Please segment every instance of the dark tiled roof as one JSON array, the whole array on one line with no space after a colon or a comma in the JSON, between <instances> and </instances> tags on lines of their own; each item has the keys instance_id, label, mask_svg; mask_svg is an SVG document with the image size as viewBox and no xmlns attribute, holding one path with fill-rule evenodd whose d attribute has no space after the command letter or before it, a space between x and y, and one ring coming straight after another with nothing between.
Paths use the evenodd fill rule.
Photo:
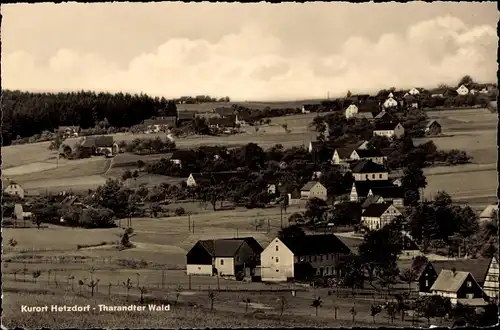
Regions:
<instances>
[{"instance_id":1,"label":"dark tiled roof","mask_svg":"<svg viewBox=\"0 0 500 330\"><path fill-rule=\"evenodd\" d=\"M319 104L305 104L303 105L304 109L304 110L309 111L316 111L320 109L321 105Z\"/></svg>"},{"instance_id":2,"label":"dark tiled roof","mask_svg":"<svg viewBox=\"0 0 500 330\"><path fill-rule=\"evenodd\" d=\"M379 217L393 204L391 203L386 202L384 203L375 203L370 205L366 208L362 214L363 217Z\"/></svg>"},{"instance_id":3,"label":"dark tiled roof","mask_svg":"<svg viewBox=\"0 0 500 330\"><path fill-rule=\"evenodd\" d=\"M374 129L375 131L379 131L392 130L396 128L396 126L400 123L396 122L377 122Z\"/></svg>"},{"instance_id":4,"label":"dark tiled roof","mask_svg":"<svg viewBox=\"0 0 500 330\"><path fill-rule=\"evenodd\" d=\"M198 242L214 257L233 257L237 252L241 246L245 241L242 239L219 239L215 240L202 240Z\"/></svg>"},{"instance_id":5,"label":"dark tiled roof","mask_svg":"<svg viewBox=\"0 0 500 330\"><path fill-rule=\"evenodd\" d=\"M392 187L393 185L391 181L387 180L368 180L364 181L354 181L353 185L355 186L358 195L361 196L367 196L368 193L371 188L376 187Z\"/></svg>"},{"instance_id":6,"label":"dark tiled roof","mask_svg":"<svg viewBox=\"0 0 500 330\"><path fill-rule=\"evenodd\" d=\"M377 202L377 200L381 197L377 195L370 195L372 196L368 196L362 204L361 206L363 210L364 209L365 209L372 204Z\"/></svg>"},{"instance_id":7,"label":"dark tiled roof","mask_svg":"<svg viewBox=\"0 0 500 330\"><path fill-rule=\"evenodd\" d=\"M438 275L440 274L441 270L446 269L450 270L454 268L458 271L470 272L478 283L484 282L491 259L463 259L461 260L446 260L432 261L431 263Z\"/></svg>"},{"instance_id":8,"label":"dark tiled roof","mask_svg":"<svg viewBox=\"0 0 500 330\"><path fill-rule=\"evenodd\" d=\"M380 150L374 149L359 149L354 151L358 154L360 158L366 158L379 157L383 157L383 155Z\"/></svg>"},{"instance_id":9,"label":"dark tiled roof","mask_svg":"<svg viewBox=\"0 0 500 330\"><path fill-rule=\"evenodd\" d=\"M456 292L461 288L464 282L467 278L469 276L469 272L458 271L454 272L453 271L445 269L438 273L438 276L431 288L431 292L432 291Z\"/></svg>"},{"instance_id":10,"label":"dark tiled roof","mask_svg":"<svg viewBox=\"0 0 500 330\"><path fill-rule=\"evenodd\" d=\"M374 112L358 112L353 115L355 118L362 119L362 118L369 119L373 119L376 115L378 113Z\"/></svg>"},{"instance_id":11,"label":"dark tiled roof","mask_svg":"<svg viewBox=\"0 0 500 330\"><path fill-rule=\"evenodd\" d=\"M379 120L383 119L384 120L391 119L394 117L388 113L384 111L381 112L376 115L378 116L375 116L375 119Z\"/></svg>"},{"instance_id":12,"label":"dark tiled roof","mask_svg":"<svg viewBox=\"0 0 500 330\"><path fill-rule=\"evenodd\" d=\"M248 178L247 173L234 171L225 171L221 172L213 172L195 173L191 173L191 174L197 183L207 181L216 184L220 183L229 182L231 178L237 178L244 179Z\"/></svg>"},{"instance_id":13,"label":"dark tiled roof","mask_svg":"<svg viewBox=\"0 0 500 330\"><path fill-rule=\"evenodd\" d=\"M348 159L352 153L352 151L355 149L353 148L348 147L344 147L342 148L338 148L334 149L336 150L338 154L341 159Z\"/></svg>"},{"instance_id":14,"label":"dark tiled roof","mask_svg":"<svg viewBox=\"0 0 500 330\"><path fill-rule=\"evenodd\" d=\"M352 165L355 165L353 166L351 171L354 173L387 173L388 171L384 166L377 164L370 160L361 160L356 163Z\"/></svg>"},{"instance_id":15,"label":"dark tiled roof","mask_svg":"<svg viewBox=\"0 0 500 330\"><path fill-rule=\"evenodd\" d=\"M333 253L346 254L350 254L351 252L349 248L335 235L331 234L325 235L307 235L303 237L283 238L282 242L297 256L316 255Z\"/></svg>"},{"instance_id":16,"label":"dark tiled roof","mask_svg":"<svg viewBox=\"0 0 500 330\"><path fill-rule=\"evenodd\" d=\"M435 120L429 120L426 122L426 126L427 128L431 126L432 125L436 124L440 127L442 126Z\"/></svg>"},{"instance_id":17,"label":"dark tiled roof","mask_svg":"<svg viewBox=\"0 0 500 330\"><path fill-rule=\"evenodd\" d=\"M377 101L365 101L367 102L363 102L356 105L359 113L377 113L377 115L380 111L380 109Z\"/></svg>"},{"instance_id":18,"label":"dark tiled roof","mask_svg":"<svg viewBox=\"0 0 500 330\"><path fill-rule=\"evenodd\" d=\"M352 253L357 254L358 252L358 247L363 243L363 239L356 238L350 237L340 236L340 235L336 237L350 249Z\"/></svg>"},{"instance_id":19,"label":"dark tiled roof","mask_svg":"<svg viewBox=\"0 0 500 330\"><path fill-rule=\"evenodd\" d=\"M235 120L236 116L234 115L230 115L232 116L222 117L224 118L215 117L209 118L209 124L212 125L222 127L233 127L236 125L236 121Z\"/></svg>"},{"instance_id":20,"label":"dark tiled roof","mask_svg":"<svg viewBox=\"0 0 500 330\"><path fill-rule=\"evenodd\" d=\"M190 111L178 111L178 117L177 115L178 120L194 120L195 116L196 116L196 112Z\"/></svg>"},{"instance_id":21,"label":"dark tiled roof","mask_svg":"<svg viewBox=\"0 0 500 330\"><path fill-rule=\"evenodd\" d=\"M196 158L196 152L195 152L191 150L175 150L170 158L170 159L175 160L195 160Z\"/></svg>"},{"instance_id":22,"label":"dark tiled roof","mask_svg":"<svg viewBox=\"0 0 500 330\"><path fill-rule=\"evenodd\" d=\"M246 242L252 249L256 254L260 254L264 249L263 248L253 237L243 237L241 238L235 238L235 240L242 240Z\"/></svg>"},{"instance_id":23,"label":"dark tiled roof","mask_svg":"<svg viewBox=\"0 0 500 330\"><path fill-rule=\"evenodd\" d=\"M308 191L314 187L318 182L319 181L310 181L306 183L301 189L301 191Z\"/></svg>"},{"instance_id":24,"label":"dark tiled roof","mask_svg":"<svg viewBox=\"0 0 500 330\"><path fill-rule=\"evenodd\" d=\"M403 198L404 196L404 192L403 188L396 186L392 186L394 187L375 187L371 188L371 190L374 195L378 195L382 197L383 198Z\"/></svg>"}]
</instances>

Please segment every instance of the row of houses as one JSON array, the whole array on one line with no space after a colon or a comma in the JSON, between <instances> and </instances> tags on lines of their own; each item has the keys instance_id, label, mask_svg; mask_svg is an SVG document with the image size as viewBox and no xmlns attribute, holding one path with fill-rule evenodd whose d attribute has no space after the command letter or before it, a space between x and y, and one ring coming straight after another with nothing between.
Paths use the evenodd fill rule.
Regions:
<instances>
[{"instance_id":1,"label":"row of houses","mask_svg":"<svg viewBox=\"0 0 500 330\"><path fill-rule=\"evenodd\" d=\"M323 234L283 238L275 237L264 248L252 237L205 240L198 241L189 251L186 256L187 262L186 271L188 275L197 275L220 276L230 278L260 280L266 282L283 282L302 278L308 270L307 263L312 267L312 271L316 276L325 277L343 276L345 263L353 258L356 253L334 234ZM417 289L420 295L439 295L449 298L454 305L458 302L469 305L479 305L484 304L484 300L498 300L499 292L499 267L497 258L489 259L470 259L435 261L430 261L418 264L415 258L409 266L407 261L403 260L398 261L398 265L401 270L411 267L416 276L415 281Z\"/></svg>"},{"instance_id":2,"label":"row of houses","mask_svg":"<svg viewBox=\"0 0 500 330\"><path fill-rule=\"evenodd\" d=\"M444 297L448 297L455 305L458 302L469 305L480 304L484 303L485 298L492 299L498 301L499 295L499 267L497 257L487 259L469 259L428 261L424 263L419 262L415 259L409 266L406 261L402 260L398 261L400 269L412 269L416 277L416 288L420 295L440 295Z\"/></svg>"}]
</instances>

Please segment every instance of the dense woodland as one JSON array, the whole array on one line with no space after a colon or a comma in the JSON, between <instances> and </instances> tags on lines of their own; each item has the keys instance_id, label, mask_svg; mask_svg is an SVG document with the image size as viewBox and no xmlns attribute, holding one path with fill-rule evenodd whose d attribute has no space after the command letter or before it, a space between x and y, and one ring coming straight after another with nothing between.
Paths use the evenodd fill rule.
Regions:
<instances>
[{"instance_id":1,"label":"dense woodland","mask_svg":"<svg viewBox=\"0 0 500 330\"><path fill-rule=\"evenodd\" d=\"M3 145L10 145L12 140L24 137L29 137L47 131L52 131L60 126L78 125L83 128L90 128L106 118L110 126L117 127L130 127L140 123L145 119L155 116L160 111L166 108L168 101L164 98L153 98L143 94L139 95L86 92L70 93L37 93L3 90L2 110L3 114L3 126L2 133Z\"/></svg>"}]
</instances>

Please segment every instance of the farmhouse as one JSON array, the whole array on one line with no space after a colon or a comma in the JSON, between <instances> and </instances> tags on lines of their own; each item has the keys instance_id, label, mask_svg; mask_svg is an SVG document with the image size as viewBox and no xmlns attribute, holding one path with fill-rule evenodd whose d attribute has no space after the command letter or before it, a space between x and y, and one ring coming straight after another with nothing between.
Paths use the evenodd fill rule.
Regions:
<instances>
[{"instance_id":1,"label":"farmhouse","mask_svg":"<svg viewBox=\"0 0 500 330\"><path fill-rule=\"evenodd\" d=\"M433 136L441 134L442 128L441 130L441 125L435 120L431 120L427 122L425 128L425 134Z\"/></svg>"},{"instance_id":2,"label":"farmhouse","mask_svg":"<svg viewBox=\"0 0 500 330\"><path fill-rule=\"evenodd\" d=\"M367 195L368 197L373 196L379 196L380 200L385 202L389 201L392 202L395 207L398 208L404 207L404 190L400 187L395 186L391 187L375 187L371 188Z\"/></svg>"},{"instance_id":3,"label":"farmhouse","mask_svg":"<svg viewBox=\"0 0 500 330\"><path fill-rule=\"evenodd\" d=\"M418 281L420 294L426 294L431 292L430 289L437 278L439 273L443 270L450 270L455 269L464 272L471 273L480 286L483 285L490 261L487 259L463 259L459 260L439 260L428 262L422 270Z\"/></svg>"},{"instance_id":4,"label":"farmhouse","mask_svg":"<svg viewBox=\"0 0 500 330\"><path fill-rule=\"evenodd\" d=\"M91 154L100 155L113 155L118 153L119 149L118 144L114 142L113 136L86 136L81 144L81 149L87 151Z\"/></svg>"},{"instance_id":5,"label":"farmhouse","mask_svg":"<svg viewBox=\"0 0 500 330\"><path fill-rule=\"evenodd\" d=\"M80 126L61 126L57 129L57 133L60 135L61 135L66 138L78 137L79 134L81 130Z\"/></svg>"},{"instance_id":6,"label":"farmhouse","mask_svg":"<svg viewBox=\"0 0 500 330\"><path fill-rule=\"evenodd\" d=\"M320 182L316 181L310 181L304 185L301 189L301 197L302 199L306 199L319 198L325 200L327 199L327 189Z\"/></svg>"},{"instance_id":7,"label":"farmhouse","mask_svg":"<svg viewBox=\"0 0 500 330\"><path fill-rule=\"evenodd\" d=\"M222 172L215 172L193 173L190 174L186 181L187 186L197 186L205 184L217 184L226 183L233 179L238 179L243 180L248 178L248 174L243 172L233 171L224 171Z\"/></svg>"},{"instance_id":8,"label":"farmhouse","mask_svg":"<svg viewBox=\"0 0 500 330\"><path fill-rule=\"evenodd\" d=\"M214 128L232 128L236 126L236 116L232 115L231 116L221 117L215 117L209 118L209 127Z\"/></svg>"},{"instance_id":9,"label":"farmhouse","mask_svg":"<svg viewBox=\"0 0 500 330\"><path fill-rule=\"evenodd\" d=\"M38 196L40 195L38 191L34 190L27 190L23 188L20 184L14 182L10 182L4 189L4 193L11 196L20 197L18 198L23 199L26 197L33 197Z\"/></svg>"},{"instance_id":10,"label":"farmhouse","mask_svg":"<svg viewBox=\"0 0 500 330\"><path fill-rule=\"evenodd\" d=\"M366 227L370 230L378 230L382 228L390 223L397 217L402 215L400 211L390 202L384 202L382 203L375 203L370 205L363 211L361 221L362 225Z\"/></svg>"},{"instance_id":11,"label":"farmhouse","mask_svg":"<svg viewBox=\"0 0 500 330\"><path fill-rule=\"evenodd\" d=\"M178 111L177 114L177 126L181 126L182 123L194 121L195 118L197 113L192 111Z\"/></svg>"},{"instance_id":12,"label":"farmhouse","mask_svg":"<svg viewBox=\"0 0 500 330\"><path fill-rule=\"evenodd\" d=\"M354 180L350 195L350 202L363 202L368 195L371 188L376 187L390 187L394 185L388 180L370 180L358 181Z\"/></svg>"},{"instance_id":13,"label":"farmhouse","mask_svg":"<svg viewBox=\"0 0 500 330\"><path fill-rule=\"evenodd\" d=\"M484 304L484 294L481 288L474 278L471 273L462 271L450 270L445 269L440 272L436 280L430 290L431 294L450 298L452 304L463 303L461 304L468 305Z\"/></svg>"},{"instance_id":14,"label":"farmhouse","mask_svg":"<svg viewBox=\"0 0 500 330\"><path fill-rule=\"evenodd\" d=\"M222 276L235 277L241 272L245 272L248 267L252 274L259 261L260 254L263 250L259 243L253 237L246 237L244 238L218 239L214 240L201 240L196 243L187 254L187 275L207 275L211 276L216 275Z\"/></svg>"},{"instance_id":15,"label":"farmhouse","mask_svg":"<svg viewBox=\"0 0 500 330\"><path fill-rule=\"evenodd\" d=\"M353 151L350 156L350 160L356 160L354 161L363 160L369 160L379 165L383 165L386 160L387 160L387 156L384 156L381 152L381 151L373 149L356 149L358 150L353 150Z\"/></svg>"},{"instance_id":16,"label":"farmhouse","mask_svg":"<svg viewBox=\"0 0 500 330\"><path fill-rule=\"evenodd\" d=\"M420 94L420 90L417 88L413 88L411 89L407 92L411 95L418 95Z\"/></svg>"},{"instance_id":17,"label":"farmhouse","mask_svg":"<svg viewBox=\"0 0 500 330\"><path fill-rule=\"evenodd\" d=\"M353 167L351 171L354 177L354 181L358 181L375 180L373 181L379 180L388 181L388 170L383 166L375 163L371 160L367 160L361 160L356 163Z\"/></svg>"},{"instance_id":18,"label":"farmhouse","mask_svg":"<svg viewBox=\"0 0 500 330\"><path fill-rule=\"evenodd\" d=\"M404 127L398 122L391 122L387 123L379 122L381 123L376 123L375 126L373 133L374 136L385 136L389 138L399 138L403 136L404 134Z\"/></svg>"},{"instance_id":19,"label":"farmhouse","mask_svg":"<svg viewBox=\"0 0 500 330\"><path fill-rule=\"evenodd\" d=\"M469 88L463 84L459 86L456 90L457 94L460 95L468 95L469 93Z\"/></svg>"},{"instance_id":20,"label":"farmhouse","mask_svg":"<svg viewBox=\"0 0 500 330\"><path fill-rule=\"evenodd\" d=\"M443 98L447 92L449 90L446 88L437 88L429 91L431 97L436 98Z\"/></svg>"},{"instance_id":21,"label":"farmhouse","mask_svg":"<svg viewBox=\"0 0 500 330\"><path fill-rule=\"evenodd\" d=\"M494 113L497 113L498 112L497 105L497 101L492 101L488 103L487 108L490 111Z\"/></svg>"},{"instance_id":22,"label":"farmhouse","mask_svg":"<svg viewBox=\"0 0 500 330\"><path fill-rule=\"evenodd\" d=\"M184 163L185 164L191 164L195 162L197 157L195 151L191 150L175 150L170 158L170 162L177 165L180 167L182 167Z\"/></svg>"},{"instance_id":23,"label":"farmhouse","mask_svg":"<svg viewBox=\"0 0 500 330\"><path fill-rule=\"evenodd\" d=\"M280 196L286 196L288 203L288 205L296 205L300 203L301 199L301 194L299 190L298 189L291 186L280 185L277 187L278 193L279 191Z\"/></svg>"},{"instance_id":24,"label":"farmhouse","mask_svg":"<svg viewBox=\"0 0 500 330\"><path fill-rule=\"evenodd\" d=\"M301 237L275 238L264 250L261 254L261 277L262 281L271 282L282 282L297 278L307 277L303 270L306 264L310 264L317 275L322 276L336 275L341 276L342 272L342 265L351 254L350 250L336 235L331 234L327 235L306 235Z\"/></svg>"},{"instance_id":25,"label":"farmhouse","mask_svg":"<svg viewBox=\"0 0 500 330\"><path fill-rule=\"evenodd\" d=\"M417 98L415 96L411 95L408 95L404 97L404 104L407 106L405 107L417 109L419 108L419 102Z\"/></svg>"},{"instance_id":26,"label":"farmhouse","mask_svg":"<svg viewBox=\"0 0 500 330\"><path fill-rule=\"evenodd\" d=\"M175 116L172 116L168 117L163 117L155 119L148 119L144 121L144 125L146 126L146 133L149 134L153 133L166 132L170 129L176 127L176 120L177 120Z\"/></svg>"},{"instance_id":27,"label":"farmhouse","mask_svg":"<svg viewBox=\"0 0 500 330\"><path fill-rule=\"evenodd\" d=\"M353 118L360 118L373 119L380 111L378 103L374 101L366 101L368 102L358 103L359 104L354 103L350 104L345 110L345 115L346 119Z\"/></svg>"},{"instance_id":28,"label":"farmhouse","mask_svg":"<svg viewBox=\"0 0 500 330\"><path fill-rule=\"evenodd\" d=\"M490 298L498 302L500 291L499 281L500 277L498 260L496 257L492 257L490 262L485 280L483 286L483 290L486 295Z\"/></svg>"}]
</instances>

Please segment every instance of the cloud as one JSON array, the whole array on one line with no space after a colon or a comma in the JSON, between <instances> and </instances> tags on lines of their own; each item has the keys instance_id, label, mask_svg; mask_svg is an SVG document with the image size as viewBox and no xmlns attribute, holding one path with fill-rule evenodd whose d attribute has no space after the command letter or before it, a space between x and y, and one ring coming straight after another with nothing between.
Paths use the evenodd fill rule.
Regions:
<instances>
[{"instance_id":1,"label":"cloud","mask_svg":"<svg viewBox=\"0 0 500 330\"><path fill-rule=\"evenodd\" d=\"M459 18L444 16L410 26L406 31L381 35L374 43L360 36L352 36L340 47L338 52L325 56L315 55L313 50L291 54L280 39L256 25L248 25L238 33L224 35L218 42L185 38L171 39L157 48L155 52L139 54L124 68L96 53L81 54L69 49L61 49L51 57L47 64L38 63L36 58L26 52L18 51L4 55L2 69L3 85L7 88L51 91L88 89L99 91L145 93L170 97L205 94L215 96L229 96L236 100L299 99L314 97L324 97L329 91L331 95L342 95L348 90L355 92L368 92L393 86L404 88L415 86L430 87L442 83L456 84L461 77L468 74L478 81L496 81L498 39L494 27L486 25L468 27Z\"/></svg>"}]
</instances>

